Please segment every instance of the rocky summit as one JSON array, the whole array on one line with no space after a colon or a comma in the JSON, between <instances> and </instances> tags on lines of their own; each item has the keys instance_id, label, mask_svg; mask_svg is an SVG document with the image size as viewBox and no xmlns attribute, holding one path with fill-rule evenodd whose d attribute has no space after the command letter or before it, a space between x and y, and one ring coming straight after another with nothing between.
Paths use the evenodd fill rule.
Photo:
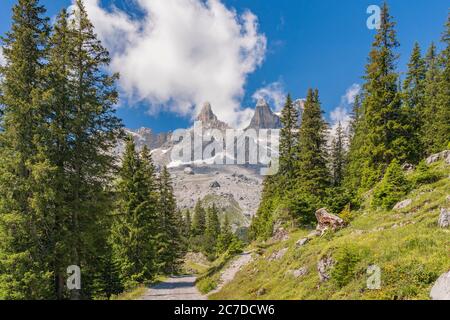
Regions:
<instances>
[{"instance_id":1,"label":"rocky summit","mask_svg":"<svg viewBox=\"0 0 450 320\"><path fill-rule=\"evenodd\" d=\"M213 111L210 103L209 102L205 102L199 114L196 119L196 121L198 121L202 122L203 128L210 129L214 129L225 130L230 128L227 124L219 120Z\"/></svg>"},{"instance_id":2,"label":"rocky summit","mask_svg":"<svg viewBox=\"0 0 450 320\"><path fill-rule=\"evenodd\" d=\"M277 115L273 113L271 109L265 100L261 98L258 102L255 109L255 113L252 119L248 128L257 129L278 129L282 127L282 124L280 119Z\"/></svg>"}]
</instances>

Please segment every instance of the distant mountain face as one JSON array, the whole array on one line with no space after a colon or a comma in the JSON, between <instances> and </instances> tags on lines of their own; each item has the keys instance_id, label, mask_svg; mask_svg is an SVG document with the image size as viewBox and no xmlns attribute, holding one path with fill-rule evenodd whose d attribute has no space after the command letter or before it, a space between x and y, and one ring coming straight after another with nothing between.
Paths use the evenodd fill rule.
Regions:
<instances>
[{"instance_id":1,"label":"distant mountain face","mask_svg":"<svg viewBox=\"0 0 450 320\"><path fill-rule=\"evenodd\" d=\"M216 129L223 130L230 129L230 127L225 123L219 120L218 120L217 116L213 113L211 105L208 101L203 106L198 116L197 115L196 121L201 121L204 129Z\"/></svg>"},{"instance_id":2,"label":"distant mountain face","mask_svg":"<svg viewBox=\"0 0 450 320\"><path fill-rule=\"evenodd\" d=\"M141 128L137 130L125 129L126 133L133 137L138 151L147 145L152 151L152 156L157 167L168 166L173 178L174 188L179 208L183 210L193 208L198 201L207 198L228 213L231 222L235 228L247 226L252 216L256 214L262 189L263 177L259 175L259 166L223 165L215 165L213 158L203 162L179 163L172 162L171 155L175 143L171 139L171 132L155 134L151 129ZM254 116L248 128L257 129L278 129L282 126L280 117L273 113L266 101L262 100L257 103ZM217 129L224 131L232 128L227 124L219 120L213 111L210 103L205 103L195 121L201 121L203 130L212 129ZM118 157L122 155L125 143L121 143L115 151ZM301 103L298 101L298 109L301 109ZM186 130L193 130L192 127Z\"/></svg>"},{"instance_id":3,"label":"distant mountain face","mask_svg":"<svg viewBox=\"0 0 450 320\"><path fill-rule=\"evenodd\" d=\"M281 129L282 125L280 117L273 113L271 109L265 100L262 99L258 101L255 109L255 113L252 119L248 128L257 129Z\"/></svg>"},{"instance_id":4,"label":"distant mountain face","mask_svg":"<svg viewBox=\"0 0 450 320\"><path fill-rule=\"evenodd\" d=\"M151 150L159 148L169 141L170 141L171 133L164 133L154 134L152 130L148 128L142 128L135 130L125 129L126 134L133 136L137 149L142 149L145 145Z\"/></svg>"}]
</instances>

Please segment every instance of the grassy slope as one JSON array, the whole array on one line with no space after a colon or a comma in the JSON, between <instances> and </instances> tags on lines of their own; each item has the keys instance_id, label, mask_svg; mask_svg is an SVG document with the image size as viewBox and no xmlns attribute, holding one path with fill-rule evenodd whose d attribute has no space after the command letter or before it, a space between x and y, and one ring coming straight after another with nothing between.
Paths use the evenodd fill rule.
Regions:
<instances>
[{"instance_id":1,"label":"grassy slope","mask_svg":"<svg viewBox=\"0 0 450 320\"><path fill-rule=\"evenodd\" d=\"M311 230L298 230L292 233L288 241L272 244L252 244L260 247L260 254L253 262L242 269L233 281L226 286L218 293L211 296L212 299L428 299L430 290L435 280L443 273L450 269L450 230L438 228L437 223L440 207L450 207L447 197L450 193L450 167L439 164L434 166L434 170L440 171L443 178L435 183L423 186L411 192L406 198L414 199L412 205L400 211L376 211L363 207L348 227L333 234L329 233L314 239L301 248L295 248L296 241L306 236ZM331 273L331 279L327 282L320 284L317 269L317 263L323 256L331 256L338 261ZM368 290L366 269L374 263L381 268L381 290ZM277 261L268 262L269 255L283 248L289 248L284 257ZM295 270L305 266L309 270L305 276L295 279L288 270Z\"/></svg>"}]
</instances>

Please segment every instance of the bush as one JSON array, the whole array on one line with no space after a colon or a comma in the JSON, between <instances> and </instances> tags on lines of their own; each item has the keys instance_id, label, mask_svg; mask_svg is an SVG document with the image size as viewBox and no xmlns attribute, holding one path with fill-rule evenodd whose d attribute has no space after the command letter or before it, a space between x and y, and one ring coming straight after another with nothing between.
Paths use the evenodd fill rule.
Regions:
<instances>
[{"instance_id":1,"label":"bush","mask_svg":"<svg viewBox=\"0 0 450 320\"><path fill-rule=\"evenodd\" d=\"M349 203L341 212L339 215L340 218L344 220L347 224L351 222L355 217L355 215L351 210L351 206Z\"/></svg>"},{"instance_id":2,"label":"bush","mask_svg":"<svg viewBox=\"0 0 450 320\"><path fill-rule=\"evenodd\" d=\"M358 207L354 202L354 196L348 192L348 191L341 187L336 187L334 188L329 188L327 191L326 207L334 214L338 214L344 210L347 206L351 205L351 207Z\"/></svg>"},{"instance_id":3,"label":"bush","mask_svg":"<svg viewBox=\"0 0 450 320\"><path fill-rule=\"evenodd\" d=\"M398 161L394 160L388 167L384 176L381 182L375 187L372 203L373 207L380 207L389 210L407 194L410 188L409 183Z\"/></svg>"},{"instance_id":4,"label":"bush","mask_svg":"<svg viewBox=\"0 0 450 320\"><path fill-rule=\"evenodd\" d=\"M417 187L421 185L434 183L435 182L439 180L440 176L435 172L433 172L425 162L426 161L421 161L417 167L414 173L411 177L411 181L414 187Z\"/></svg>"},{"instance_id":5,"label":"bush","mask_svg":"<svg viewBox=\"0 0 450 320\"><path fill-rule=\"evenodd\" d=\"M341 288L346 285L354 278L357 264L361 259L356 248L350 246L346 246L341 248L335 253L334 258L336 262L331 272L331 277L338 287Z\"/></svg>"},{"instance_id":6,"label":"bush","mask_svg":"<svg viewBox=\"0 0 450 320\"><path fill-rule=\"evenodd\" d=\"M312 195L307 192L300 190L291 193L285 198L286 206L293 219L297 222L302 226L306 226L310 225L315 222L315 213L322 205L318 198Z\"/></svg>"}]
</instances>

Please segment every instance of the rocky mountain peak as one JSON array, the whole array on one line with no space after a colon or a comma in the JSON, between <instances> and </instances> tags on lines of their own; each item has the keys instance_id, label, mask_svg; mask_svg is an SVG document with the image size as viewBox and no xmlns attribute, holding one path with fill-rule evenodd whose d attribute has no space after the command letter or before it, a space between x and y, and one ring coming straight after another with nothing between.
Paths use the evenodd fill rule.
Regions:
<instances>
[{"instance_id":1,"label":"rocky mountain peak","mask_svg":"<svg viewBox=\"0 0 450 320\"><path fill-rule=\"evenodd\" d=\"M248 128L259 129L278 129L282 126L280 118L274 114L268 104L264 99L259 99L256 105L255 113Z\"/></svg>"},{"instance_id":2,"label":"rocky mountain peak","mask_svg":"<svg viewBox=\"0 0 450 320\"><path fill-rule=\"evenodd\" d=\"M201 121L205 123L214 122L214 121L218 121L218 119L212 110L211 104L209 102L205 102L199 114L196 119L197 121Z\"/></svg>"},{"instance_id":3,"label":"rocky mountain peak","mask_svg":"<svg viewBox=\"0 0 450 320\"><path fill-rule=\"evenodd\" d=\"M216 115L215 115L209 102L205 102L201 110L196 119L196 121L201 121L203 125L204 128L211 128L223 130L230 128L227 124L219 120L218 119Z\"/></svg>"}]
</instances>

